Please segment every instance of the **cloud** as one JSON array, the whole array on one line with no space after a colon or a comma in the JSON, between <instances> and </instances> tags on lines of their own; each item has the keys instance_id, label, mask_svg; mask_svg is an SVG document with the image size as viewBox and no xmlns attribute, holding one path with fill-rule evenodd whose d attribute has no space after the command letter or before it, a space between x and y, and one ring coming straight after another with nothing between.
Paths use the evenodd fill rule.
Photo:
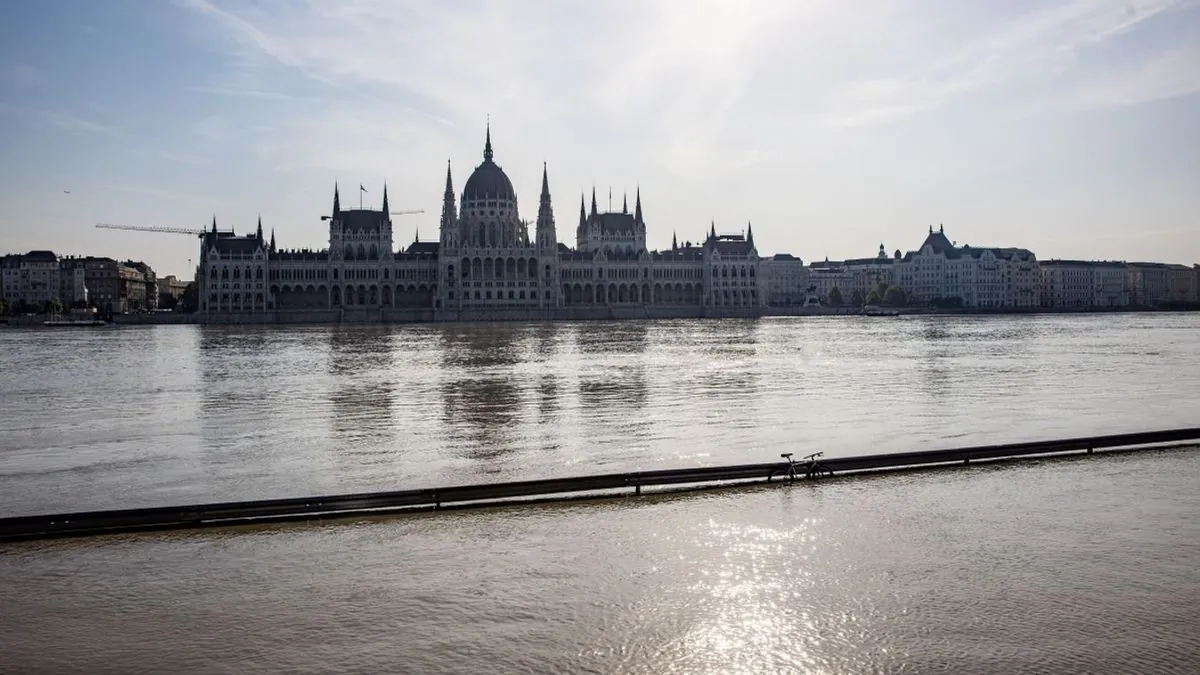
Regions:
<instances>
[{"instance_id":1,"label":"cloud","mask_svg":"<svg viewBox=\"0 0 1200 675\"><path fill-rule=\"evenodd\" d=\"M1042 82L1078 67L1082 51L1130 32L1163 13L1187 8L1194 4L1189 0L1073 0L1023 14L970 40L949 54L909 68L909 72L894 77L850 82L834 90L824 121L831 126L858 126L885 122L941 107L959 97L1009 85Z\"/></svg>"},{"instance_id":2,"label":"cloud","mask_svg":"<svg viewBox=\"0 0 1200 675\"><path fill-rule=\"evenodd\" d=\"M1141 62L1128 63L1099 77L1091 78L1074 89L1068 97L1071 103L1082 108L1097 108L1130 106L1200 93L1200 44L1193 43L1155 55Z\"/></svg>"},{"instance_id":3,"label":"cloud","mask_svg":"<svg viewBox=\"0 0 1200 675\"><path fill-rule=\"evenodd\" d=\"M206 195L199 195L171 190L167 190L144 186L112 185L106 185L105 189L152 197L169 201L196 204L207 206L220 204L222 200Z\"/></svg>"},{"instance_id":4,"label":"cloud","mask_svg":"<svg viewBox=\"0 0 1200 675\"><path fill-rule=\"evenodd\" d=\"M3 80L14 87L25 88L40 85L44 83L46 74L44 70L30 65L17 63L7 66L3 72Z\"/></svg>"},{"instance_id":5,"label":"cloud","mask_svg":"<svg viewBox=\"0 0 1200 675\"><path fill-rule=\"evenodd\" d=\"M84 132L118 138L126 137L124 131L117 127L105 124L62 110L50 110L20 106L0 102L0 112L12 114L29 121L36 123L48 124L64 131L75 133Z\"/></svg>"}]
</instances>

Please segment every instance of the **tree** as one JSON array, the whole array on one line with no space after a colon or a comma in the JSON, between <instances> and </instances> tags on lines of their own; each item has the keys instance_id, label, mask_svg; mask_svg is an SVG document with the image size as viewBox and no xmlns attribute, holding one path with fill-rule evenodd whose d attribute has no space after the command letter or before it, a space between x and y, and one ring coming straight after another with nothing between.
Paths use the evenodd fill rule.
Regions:
<instances>
[{"instance_id":1,"label":"tree","mask_svg":"<svg viewBox=\"0 0 1200 675\"><path fill-rule=\"evenodd\" d=\"M860 307L864 305L866 301L862 292L861 289L855 289L852 294L850 301L851 306Z\"/></svg>"},{"instance_id":2,"label":"tree","mask_svg":"<svg viewBox=\"0 0 1200 675\"><path fill-rule=\"evenodd\" d=\"M843 303L843 297L839 288L835 286L829 292L827 296L827 303L833 307L840 307Z\"/></svg>"},{"instance_id":3,"label":"tree","mask_svg":"<svg viewBox=\"0 0 1200 675\"><path fill-rule=\"evenodd\" d=\"M896 286L890 286L885 293L883 300L886 305L894 307L905 306L907 299L905 292L900 288Z\"/></svg>"},{"instance_id":4,"label":"tree","mask_svg":"<svg viewBox=\"0 0 1200 675\"><path fill-rule=\"evenodd\" d=\"M190 282L186 287L178 302L177 309L190 314L196 312L199 306L198 299L198 290L195 282Z\"/></svg>"},{"instance_id":5,"label":"tree","mask_svg":"<svg viewBox=\"0 0 1200 675\"><path fill-rule=\"evenodd\" d=\"M865 304L869 306L876 306L882 303L882 299L880 294L877 289L872 289L865 299Z\"/></svg>"},{"instance_id":6,"label":"tree","mask_svg":"<svg viewBox=\"0 0 1200 675\"><path fill-rule=\"evenodd\" d=\"M159 295L158 306L159 309L170 310L176 309L179 300L174 295L167 293L163 293Z\"/></svg>"},{"instance_id":7,"label":"tree","mask_svg":"<svg viewBox=\"0 0 1200 675\"><path fill-rule=\"evenodd\" d=\"M63 311L63 304L59 298L55 298L47 303L50 313L55 314L61 314Z\"/></svg>"}]
</instances>

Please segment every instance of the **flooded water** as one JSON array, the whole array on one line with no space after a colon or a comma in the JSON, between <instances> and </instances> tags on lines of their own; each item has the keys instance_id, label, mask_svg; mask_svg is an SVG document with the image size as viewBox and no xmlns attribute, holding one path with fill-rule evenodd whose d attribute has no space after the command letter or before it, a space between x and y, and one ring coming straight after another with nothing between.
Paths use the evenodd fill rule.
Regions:
<instances>
[{"instance_id":1,"label":"flooded water","mask_svg":"<svg viewBox=\"0 0 1200 675\"><path fill-rule=\"evenodd\" d=\"M1193 673L1200 658L1200 451L1188 449L673 496L327 524L0 545L0 672L558 673L909 672ZM836 455L1198 425L1200 402L1200 316L1155 314L1115 316L694 321L527 325L261 329L170 327L85 331L0 331L0 511L2 515L578 474L612 470L770 460L782 449L818 447Z\"/></svg>"}]
</instances>

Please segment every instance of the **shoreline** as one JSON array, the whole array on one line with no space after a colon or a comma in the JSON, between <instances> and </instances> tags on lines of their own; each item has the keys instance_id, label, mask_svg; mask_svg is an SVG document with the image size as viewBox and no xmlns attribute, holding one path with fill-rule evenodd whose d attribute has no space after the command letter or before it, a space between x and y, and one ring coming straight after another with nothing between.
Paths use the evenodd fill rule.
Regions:
<instances>
[{"instance_id":1,"label":"shoreline","mask_svg":"<svg viewBox=\"0 0 1200 675\"><path fill-rule=\"evenodd\" d=\"M654 308L636 307L613 307L557 308L553 310L488 310L470 311L396 310L380 309L346 312L339 310L282 310L269 312L202 316L198 314L145 314L115 315L111 322L92 325L45 325L54 319L49 315L0 318L0 328L106 328L116 326L160 325L280 325L463 323L523 322L568 322L572 321L692 319L857 316L876 318L894 318L902 316L972 316L1169 313L1200 311L1200 306L1174 307L1048 308L938 308L916 307L885 308L773 307L737 310L678 307Z\"/></svg>"}]
</instances>

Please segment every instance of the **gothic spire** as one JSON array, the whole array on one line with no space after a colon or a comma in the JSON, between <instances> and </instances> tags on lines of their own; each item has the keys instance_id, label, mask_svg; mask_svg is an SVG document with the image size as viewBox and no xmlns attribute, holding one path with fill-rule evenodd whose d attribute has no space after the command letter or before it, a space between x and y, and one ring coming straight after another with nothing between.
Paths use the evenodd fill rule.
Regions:
<instances>
[{"instance_id":1,"label":"gothic spire","mask_svg":"<svg viewBox=\"0 0 1200 675\"><path fill-rule=\"evenodd\" d=\"M263 240L263 235L261 219L261 215L259 215L258 218L256 234L257 238L260 242Z\"/></svg>"},{"instance_id":2,"label":"gothic spire","mask_svg":"<svg viewBox=\"0 0 1200 675\"><path fill-rule=\"evenodd\" d=\"M623 200L622 213L627 215L628 211L627 198L627 194L623 194Z\"/></svg>"},{"instance_id":3,"label":"gothic spire","mask_svg":"<svg viewBox=\"0 0 1200 675\"><path fill-rule=\"evenodd\" d=\"M673 230L672 241L672 250L677 250L678 246L677 241L676 234Z\"/></svg>"},{"instance_id":4,"label":"gothic spire","mask_svg":"<svg viewBox=\"0 0 1200 675\"><path fill-rule=\"evenodd\" d=\"M753 240L752 225L748 220L747 235L747 243L753 248Z\"/></svg>"},{"instance_id":5,"label":"gothic spire","mask_svg":"<svg viewBox=\"0 0 1200 675\"><path fill-rule=\"evenodd\" d=\"M383 186L382 205L382 212L386 221L389 211L387 189L386 181Z\"/></svg>"},{"instance_id":6,"label":"gothic spire","mask_svg":"<svg viewBox=\"0 0 1200 675\"><path fill-rule=\"evenodd\" d=\"M212 223L211 230L214 235L217 233L217 227L215 213L212 220Z\"/></svg>"},{"instance_id":7,"label":"gothic spire","mask_svg":"<svg viewBox=\"0 0 1200 675\"><path fill-rule=\"evenodd\" d=\"M716 239L715 226L715 218L711 223L710 235L710 239L714 240Z\"/></svg>"},{"instance_id":8,"label":"gothic spire","mask_svg":"<svg viewBox=\"0 0 1200 675\"><path fill-rule=\"evenodd\" d=\"M595 187L593 186L592 198L591 207L591 215L593 216L597 215L597 207Z\"/></svg>"},{"instance_id":9,"label":"gothic spire","mask_svg":"<svg viewBox=\"0 0 1200 675\"><path fill-rule=\"evenodd\" d=\"M333 218L337 218L340 213L340 206L339 195L337 183L335 180L335 189L333 205L332 214Z\"/></svg>"},{"instance_id":10,"label":"gothic spire","mask_svg":"<svg viewBox=\"0 0 1200 675\"><path fill-rule=\"evenodd\" d=\"M274 230L272 227L270 238L269 250L273 253L276 251L276 243Z\"/></svg>"},{"instance_id":11,"label":"gothic spire","mask_svg":"<svg viewBox=\"0 0 1200 675\"><path fill-rule=\"evenodd\" d=\"M579 229L582 230L585 226L586 222L586 218L585 195L581 191L580 217L579 222Z\"/></svg>"},{"instance_id":12,"label":"gothic spire","mask_svg":"<svg viewBox=\"0 0 1200 675\"><path fill-rule=\"evenodd\" d=\"M442 233L443 239L449 234L456 220L454 192L452 182L451 168L449 158L447 164L446 184L444 194L443 208L440 225Z\"/></svg>"},{"instance_id":13,"label":"gothic spire","mask_svg":"<svg viewBox=\"0 0 1200 675\"><path fill-rule=\"evenodd\" d=\"M490 117L487 123L486 139L484 153L484 160L487 162L491 162L493 158L493 153L490 135Z\"/></svg>"},{"instance_id":14,"label":"gothic spire","mask_svg":"<svg viewBox=\"0 0 1200 675\"><path fill-rule=\"evenodd\" d=\"M541 200L544 202L549 202L550 198L550 194L548 184L547 164L544 161L543 166L543 176L541 194Z\"/></svg>"},{"instance_id":15,"label":"gothic spire","mask_svg":"<svg viewBox=\"0 0 1200 675\"><path fill-rule=\"evenodd\" d=\"M635 201L635 222L641 224L643 221L642 208L640 198L640 185L637 189Z\"/></svg>"}]
</instances>

